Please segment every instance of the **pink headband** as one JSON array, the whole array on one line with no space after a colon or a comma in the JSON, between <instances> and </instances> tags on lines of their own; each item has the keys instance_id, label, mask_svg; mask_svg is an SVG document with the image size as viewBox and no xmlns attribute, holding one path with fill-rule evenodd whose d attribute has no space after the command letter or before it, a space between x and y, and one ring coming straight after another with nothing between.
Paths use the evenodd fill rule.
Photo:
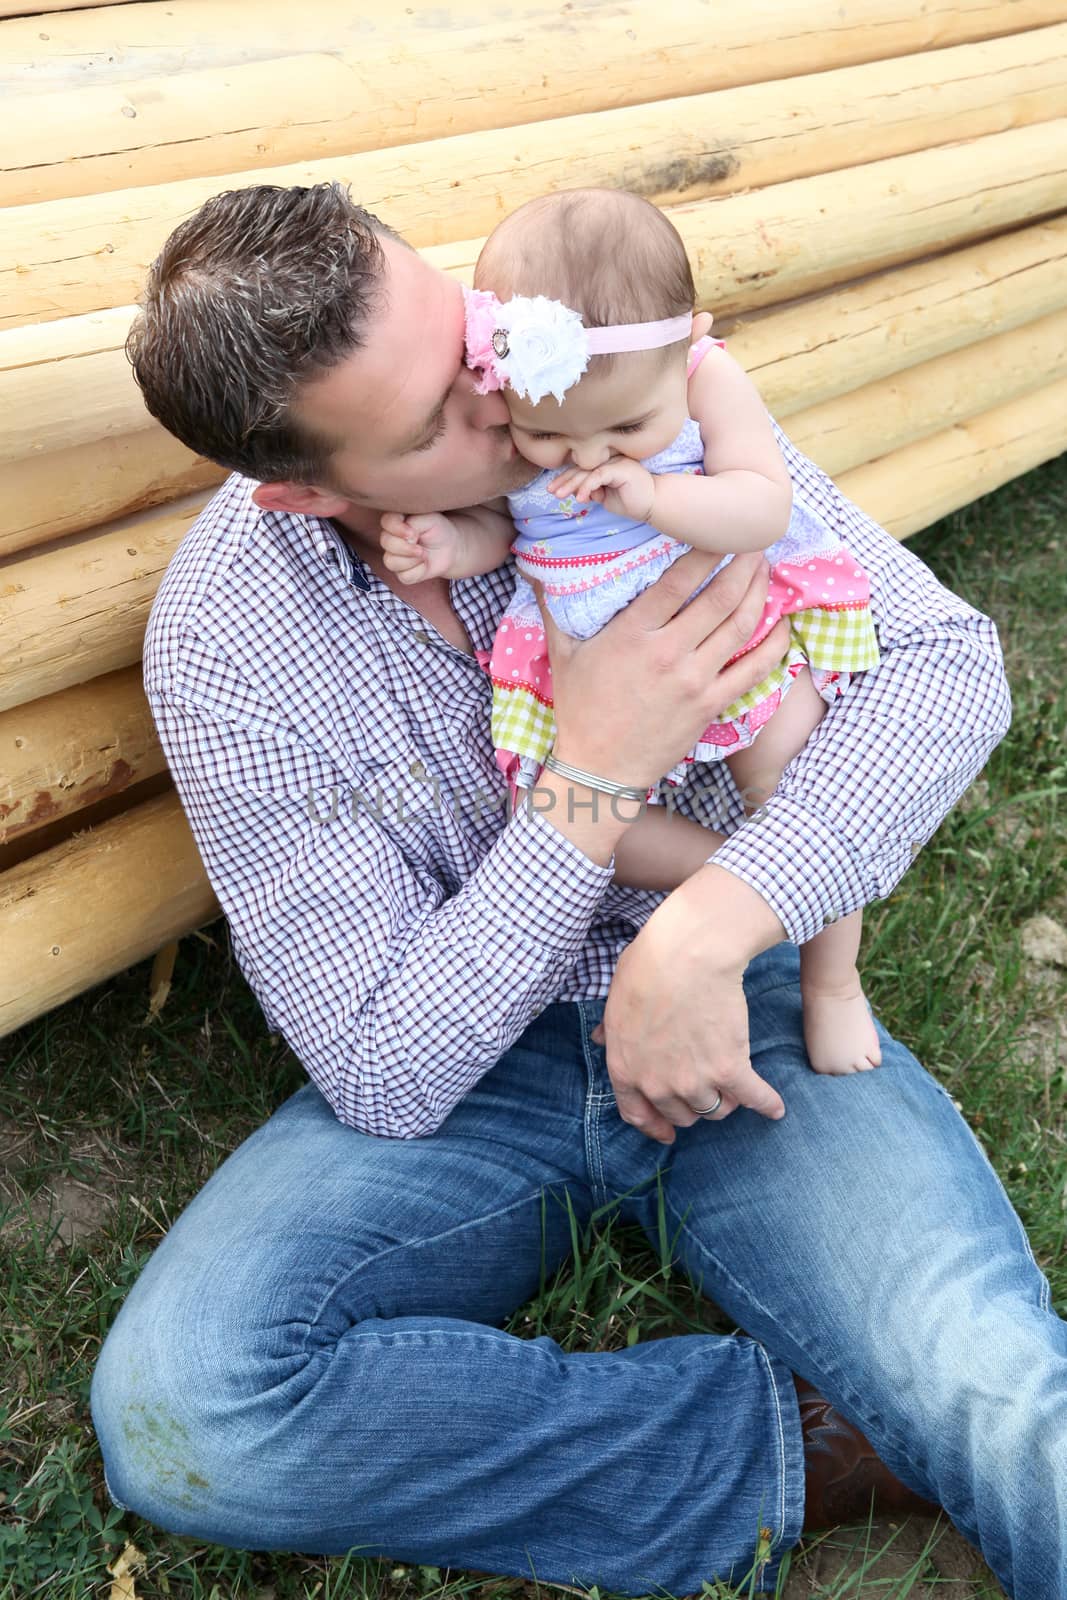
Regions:
<instances>
[{"instance_id":1,"label":"pink headband","mask_svg":"<svg viewBox=\"0 0 1067 1600\"><path fill-rule=\"evenodd\" d=\"M551 393L561 405L565 391L574 385L586 370L591 355L625 353L660 348L687 338L692 330L692 313L658 321L586 328L578 311L543 296L516 296L503 303L490 291L464 289L466 312L466 365L480 374L476 392L484 394L506 387L535 404Z\"/></svg>"},{"instance_id":2,"label":"pink headband","mask_svg":"<svg viewBox=\"0 0 1067 1600\"><path fill-rule=\"evenodd\" d=\"M589 355L633 352L664 347L688 338L692 330L693 316L691 312L680 316L649 322L613 325L586 329L586 342Z\"/></svg>"}]
</instances>

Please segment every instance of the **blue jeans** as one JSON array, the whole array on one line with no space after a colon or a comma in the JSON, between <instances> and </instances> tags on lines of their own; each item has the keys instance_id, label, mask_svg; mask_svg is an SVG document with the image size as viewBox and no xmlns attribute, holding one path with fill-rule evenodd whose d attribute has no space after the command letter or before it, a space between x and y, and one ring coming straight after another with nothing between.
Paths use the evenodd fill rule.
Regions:
<instances>
[{"instance_id":1,"label":"blue jeans","mask_svg":"<svg viewBox=\"0 0 1067 1600\"><path fill-rule=\"evenodd\" d=\"M115 1501L172 1532L240 1548L343 1552L591 1585L627 1594L700 1592L702 1579L740 1577L752 1566L760 1527L774 1540L764 1584L802 1528L805 1467L792 1371L801 1373L858 1422L899 1477L943 1506L1017 1600L1067 1595L1067 1327L1050 1311L1048 1287L996 1176L946 1093L880 1025L881 1070L843 1078L814 1075L803 1051L796 947L784 944L754 960L746 975L754 1066L784 1094L788 1116L774 1124L746 1111L679 1131L668 1148L619 1119L602 1050L590 1038L602 1001L550 1005L430 1138L394 1142L341 1126L312 1085L299 1090L223 1164L165 1237L128 1297L105 1343L94 1377L91 1407ZM626 1351L564 1353L551 1338L519 1339L499 1327L571 1250L566 1198L581 1222L613 1199L656 1240L660 1191L677 1261L749 1336L690 1335L637 1344Z\"/></svg>"}]
</instances>

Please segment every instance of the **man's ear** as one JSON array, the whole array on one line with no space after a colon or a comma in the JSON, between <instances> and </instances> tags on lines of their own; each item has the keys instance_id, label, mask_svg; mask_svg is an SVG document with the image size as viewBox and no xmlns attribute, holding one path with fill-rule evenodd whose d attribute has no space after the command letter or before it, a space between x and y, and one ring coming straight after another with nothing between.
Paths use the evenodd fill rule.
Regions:
<instances>
[{"instance_id":1,"label":"man's ear","mask_svg":"<svg viewBox=\"0 0 1067 1600\"><path fill-rule=\"evenodd\" d=\"M300 483L285 480L261 484L253 491L252 499L261 509L292 512L297 514L325 518L340 516L352 504L349 500L335 492Z\"/></svg>"}]
</instances>

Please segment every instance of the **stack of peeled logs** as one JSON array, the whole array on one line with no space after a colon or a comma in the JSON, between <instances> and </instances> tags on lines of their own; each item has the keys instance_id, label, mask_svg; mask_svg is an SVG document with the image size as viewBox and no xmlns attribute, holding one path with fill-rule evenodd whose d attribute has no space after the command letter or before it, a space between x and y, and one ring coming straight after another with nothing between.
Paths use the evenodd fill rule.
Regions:
<instances>
[{"instance_id":1,"label":"stack of peeled logs","mask_svg":"<svg viewBox=\"0 0 1067 1600\"><path fill-rule=\"evenodd\" d=\"M483 237L501 216L534 194L587 184L626 186L666 208L689 246L700 298L789 436L900 539L1067 447L1067 0L755 0L731 8L688 0L525 0L497 9L475 0L387 8L377 0L258 0L251 19L246 0L159 0L81 8L0 2L0 207L0 452L0 1035L165 946L219 914L151 726L139 669L147 613L168 560L222 473L169 438L145 413L122 349L144 272L170 230L213 192L254 183L305 184L336 178L440 266L468 282Z\"/></svg>"}]
</instances>

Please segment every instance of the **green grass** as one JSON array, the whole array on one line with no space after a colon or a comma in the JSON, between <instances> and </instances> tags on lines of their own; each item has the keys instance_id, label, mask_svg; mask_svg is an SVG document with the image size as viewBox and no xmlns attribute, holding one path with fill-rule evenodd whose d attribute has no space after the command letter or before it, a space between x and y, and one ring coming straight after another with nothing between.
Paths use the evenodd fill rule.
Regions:
<instances>
[{"instance_id":1,"label":"green grass","mask_svg":"<svg viewBox=\"0 0 1067 1600\"><path fill-rule=\"evenodd\" d=\"M216 924L208 936L183 941L170 1000L158 1020L146 1024L149 964L145 962L0 1042L0 1207L7 1223L0 1235L0 1600L60 1600L110 1592L105 1560L131 1539L147 1557L136 1595L189 1600L236 1596L270 1600L427 1600L431 1596L534 1594L532 1586L371 1561L237 1553L167 1536L108 1507L88 1411L88 1384L96 1351L123 1297L161 1234L228 1152L304 1080L289 1051L270 1034ZM1067 973L1026 962L1019 928L1039 911L1067 924L1067 722L1063 598L1067 588L1067 458L1061 458L925 532L910 545L950 587L996 618L1007 653L1015 703L1014 726L979 782L942 827L892 897L868 911L862 964L869 993L882 1019L944 1081L974 1127L1022 1214L1061 1311L1067 1310L1065 1090ZM576 1256L510 1324L518 1334L551 1333L565 1348L606 1349L669 1333L720 1326L713 1309L683 1280L669 1274L641 1236L608 1217L576 1240ZM991 1579L955 1576L944 1563L943 1530L924 1525L919 1536L881 1524L808 1543L786 1565L783 1594L897 1600L999 1593ZM73 1238L61 1217L81 1218ZM47 1200L58 1184L59 1209Z\"/></svg>"}]
</instances>

